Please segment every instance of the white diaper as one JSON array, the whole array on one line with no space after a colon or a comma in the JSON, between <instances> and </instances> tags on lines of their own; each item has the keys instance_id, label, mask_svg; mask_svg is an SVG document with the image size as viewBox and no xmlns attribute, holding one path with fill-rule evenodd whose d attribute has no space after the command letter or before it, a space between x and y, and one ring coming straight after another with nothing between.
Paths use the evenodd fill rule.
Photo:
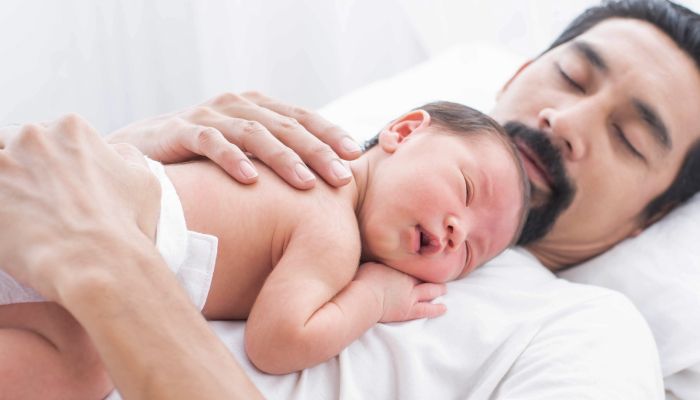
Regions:
<instances>
[{"instance_id":1,"label":"white diaper","mask_svg":"<svg viewBox=\"0 0 700 400\"><path fill-rule=\"evenodd\" d=\"M216 259L218 241L216 237L187 230L183 210L178 196L170 180L165 173L162 164L148 159L148 166L161 183L161 211L157 227L156 246L169 267L176 275L180 283L187 292L194 304L201 310L204 306L210 286ZM43 297L32 289L18 283L0 269L0 304L4 304L45 301Z\"/></svg>"}]
</instances>

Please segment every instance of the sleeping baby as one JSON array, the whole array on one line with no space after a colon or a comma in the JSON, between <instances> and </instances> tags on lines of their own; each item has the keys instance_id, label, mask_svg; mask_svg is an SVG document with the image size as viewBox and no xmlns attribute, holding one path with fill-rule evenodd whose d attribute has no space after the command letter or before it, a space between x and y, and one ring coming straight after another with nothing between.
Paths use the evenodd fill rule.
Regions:
<instances>
[{"instance_id":1,"label":"sleeping baby","mask_svg":"<svg viewBox=\"0 0 700 400\"><path fill-rule=\"evenodd\" d=\"M360 158L349 164L355 180L340 189L322 185L307 193L293 189L260 163L256 165L262 176L255 185L239 185L215 165L205 160L165 166L151 162L160 175L164 199L170 186L178 206L163 204L157 242L160 251L207 319L246 319L245 348L251 362L266 373L281 374L304 369L334 357L375 323L436 317L445 312L445 306L431 302L446 291L444 283L465 276L515 242L526 217L528 184L516 151L500 126L484 114L456 103L438 102L425 105L398 118L383 129ZM0 328L15 326L14 319L40 319L34 308L47 303L24 303L41 300L0 273ZM180 242L166 231L181 229L191 236ZM184 215L180 229L168 213ZM37 368L50 368L50 364L37 360ZM23 307L22 312L9 312L14 307ZM97 384L85 378L84 385Z\"/></svg>"}]
</instances>

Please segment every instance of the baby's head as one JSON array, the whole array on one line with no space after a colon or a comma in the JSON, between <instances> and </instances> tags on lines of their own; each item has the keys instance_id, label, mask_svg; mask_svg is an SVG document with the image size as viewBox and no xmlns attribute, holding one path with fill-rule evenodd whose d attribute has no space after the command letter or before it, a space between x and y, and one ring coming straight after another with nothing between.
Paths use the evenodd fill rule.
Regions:
<instances>
[{"instance_id":1,"label":"baby's head","mask_svg":"<svg viewBox=\"0 0 700 400\"><path fill-rule=\"evenodd\" d=\"M387 125L376 137L368 142L365 155L369 171L361 207L358 213L364 260L381 262L427 282L445 282L464 276L516 242L524 222L528 206L529 187L526 175L515 148L501 127L488 116L463 105L447 102L435 102L412 111Z\"/></svg>"}]
</instances>

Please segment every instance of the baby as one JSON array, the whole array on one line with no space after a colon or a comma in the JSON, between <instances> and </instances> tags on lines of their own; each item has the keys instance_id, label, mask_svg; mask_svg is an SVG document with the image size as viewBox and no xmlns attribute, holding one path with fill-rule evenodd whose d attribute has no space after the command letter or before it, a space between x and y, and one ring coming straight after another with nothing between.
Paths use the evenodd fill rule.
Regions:
<instances>
[{"instance_id":1,"label":"baby","mask_svg":"<svg viewBox=\"0 0 700 400\"><path fill-rule=\"evenodd\" d=\"M254 186L239 185L208 160L165 166L165 170L180 199L188 229L219 238L213 276L202 281L212 283L205 288L203 314L209 319L247 319L245 344L250 360L264 372L282 374L310 367L333 357L375 323L439 316L446 311L444 305L430 303L445 292L444 282L463 277L515 242L524 221L527 208L528 183L517 154L501 127L488 117L463 105L445 102L428 104L393 121L379 133L363 156L349 164L355 181L339 189L324 185L306 193L293 189L262 165L257 165L262 177ZM2 309L0 305L0 328L13 325L2 317ZM17 318L33 318L31 311L13 314Z\"/></svg>"}]
</instances>

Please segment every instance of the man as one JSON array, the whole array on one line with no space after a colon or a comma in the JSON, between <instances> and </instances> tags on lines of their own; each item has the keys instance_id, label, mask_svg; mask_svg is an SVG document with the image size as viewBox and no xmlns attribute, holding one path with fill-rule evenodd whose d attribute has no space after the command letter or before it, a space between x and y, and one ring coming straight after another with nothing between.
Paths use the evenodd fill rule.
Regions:
<instances>
[{"instance_id":1,"label":"man","mask_svg":"<svg viewBox=\"0 0 700 400\"><path fill-rule=\"evenodd\" d=\"M700 42L700 19L683 8L661 1L624 1L589 10L573 23L549 51L526 65L504 86L492 115L507 127L521 151L533 186L534 209L522 241L544 266L555 269L585 260L643 229L698 190L697 168L700 131L688 127L700 127L700 73L694 58ZM133 398L246 397L255 389L179 293L159 261L145 243L125 239L122 231L133 232L135 216L101 214L89 229L67 230L83 247L56 246L57 234L49 229L28 236L22 225L31 220L44 188L55 188L45 176L46 183L23 195L31 199L0 215L4 230L0 239L13 256L0 261L17 278L38 288L44 295L66 307L87 330L124 396ZM652 343L648 332L628 303L607 293L566 286L522 256L511 255L472 279L471 292L492 284L487 296L523 296L518 301L532 301L528 310L539 310L507 332L485 353L464 354L463 373L439 383L466 386L460 397L485 398L511 397L526 398L659 398L658 366L649 352ZM307 132L313 132L346 158L360 154L344 144L347 136L315 115L254 94L242 97L228 95L181 115L177 127L168 119L149 120L113 134L113 140L131 141L147 154L168 162L202 153L245 182L255 180L255 172L246 166L244 151L256 154L293 185L308 189L314 181L296 156L272 138L266 126L332 184L343 184L348 178L334 153ZM59 131L90 131L71 118L59 126L25 128L21 135L8 139L0 164L9 189L32 185L20 171L35 171L28 154L37 149L48 152L52 170L70 174L71 158L62 154L85 155L99 145L87 135L74 135L71 146L56 136ZM118 163L111 158L113 165L94 168L109 180L84 179L86 190L60 194L79 204L88 203L86 193L120 193ZM344 388L329 392L348 397L370 394L408 396L412 393L397 391L367 388L354 369L343 364L337 373ZM502 331L485 331L466 309L463 324L473 324L478 336L469 336L471 329L458 332L462 341L503 335ZM405 385L412 372L401 368L392 378ZM82 248L102 249L106 244L113 258L104 258ZM67 262L78 256L91 267L78 270ZM310 372L307 385L320 382L319 373ZM61 208L44 218L56 218L60 227ZM498 317L518 319L517 313L502 312ZM135 202L118 196L102 196L113 201ZM440 391L440 386L419 387L414 390ZM170 135L158 135L158 127L172 130ZM560 301L559 309L543 305ZM312 395L301 388L296 396ZM390 335L388 328L374 336ZM268 379L254 376L258 385ZM364 344L378 345L374 337ZM84 231L101 233L86 237ZM237 150L223 139L239 145ZM478 343L488 347L488 339Z\"/></svg>"}]
</instances>

